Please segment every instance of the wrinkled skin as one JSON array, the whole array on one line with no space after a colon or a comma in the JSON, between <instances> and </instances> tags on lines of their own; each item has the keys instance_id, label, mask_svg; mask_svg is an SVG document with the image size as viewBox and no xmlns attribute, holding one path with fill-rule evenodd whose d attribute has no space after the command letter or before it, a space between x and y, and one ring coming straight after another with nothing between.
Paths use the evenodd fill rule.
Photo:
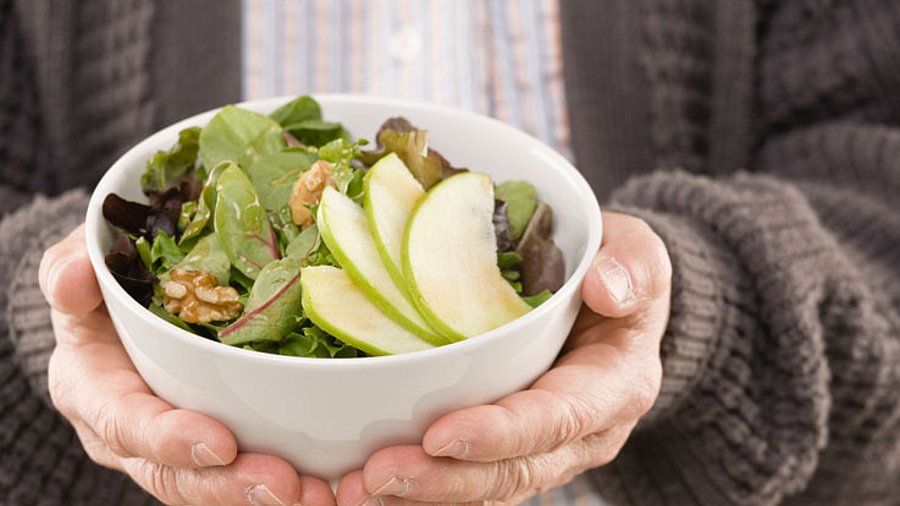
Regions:
<instances>
[{"instance_id":1,"label":"wrinkled skin","mask_svg":"<svg viewBox=\"0 0 900 506\"><path fill-rule=\"evenodd\" d=\"M239 453L234 437L222 424L197 413L176 409L154 396L135 370L116 335L104 307L87 254L81 227L46 253L41 266L41 285L52 306L57 343L49 368L51 397L59 410L73 424L88 454L97 463L124 472L166 504L268 504L339 505L384 504L471 503L514 504L568 481L585 470L611 462L638 421L653 405L661 382L660 341L668 320L671 268L664 244L643 221L626 215L604 213L604 243L581 288L585 304L559 360L529 388L492 404L468 408L444 415L428 428L421 445L389 447L375 453L361 470L351 472L340 481L336 499L325 482L299 475L285 461L273 456Z\"/></svg>"}]
</instances>

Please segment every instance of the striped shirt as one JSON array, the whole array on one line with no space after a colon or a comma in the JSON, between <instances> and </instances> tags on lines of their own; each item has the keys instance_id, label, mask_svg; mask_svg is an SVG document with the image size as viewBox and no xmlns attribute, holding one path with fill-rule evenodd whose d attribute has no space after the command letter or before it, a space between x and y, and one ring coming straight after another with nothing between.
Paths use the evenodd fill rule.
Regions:
<instances>
[{"instance_id":1,"label":"striped shirt","mask_svg":"<svg viewBox=\"0 0 900 506\"><path fill-rule=\"evenodd\" d=\"M562 72L562 63L557 0L244 0L244 94L246 99L317 92L348 92L432 102L476 111L505 121L539 138L565 155L570 155Z\"/></svg>"},{"instance_id":2,"label":"striped shirt","mask_svg":"<svg viewBox=\"0 0 900 506\"><path fill-rule=\"evenodd\" d=\"M562 62L557 0L244 0L244 64L243 91L246 99L320 92L347 92L432 102L471 110L497 118L530 133L569 157L570 152L562 73ZM603 506L584 476L526 502L528 506L562 505Z\"/></svg>"}]
</instances>

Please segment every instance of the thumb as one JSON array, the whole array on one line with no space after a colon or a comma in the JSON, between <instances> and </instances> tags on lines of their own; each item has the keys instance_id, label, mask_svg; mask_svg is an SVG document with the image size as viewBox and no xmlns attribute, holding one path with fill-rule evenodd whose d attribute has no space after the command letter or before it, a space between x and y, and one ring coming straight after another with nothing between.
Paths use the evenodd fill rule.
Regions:
<instances>
[{"instance_id":1,"label":"thumb","mask_svg":"<svg viewBox=\"0 0 900 506\"><path fill-rule=\"evenodd\" d=\"M39 282L45 297L53 308L62 313L75 316L89 313L98 307L102 301L102 296L89 258L85 241L83 225L80 225L65 238L49 248L43 255L39 270Z\"/></svg>"},{"instance_id":2,"label":"thumb","mask_svg":"<svg viewBox=\"0 0 900 506\"><path fill-rule=\"evenodd\" d=\"M618 318L634 314L648 307L661 298L669 296L672 268L665 245L656 233L643 220L629 215L607 212L604 216L604 238L603 243L582 285L582 296L586 304L592 311L605 317Z\"/></svg>"}]
</instances>

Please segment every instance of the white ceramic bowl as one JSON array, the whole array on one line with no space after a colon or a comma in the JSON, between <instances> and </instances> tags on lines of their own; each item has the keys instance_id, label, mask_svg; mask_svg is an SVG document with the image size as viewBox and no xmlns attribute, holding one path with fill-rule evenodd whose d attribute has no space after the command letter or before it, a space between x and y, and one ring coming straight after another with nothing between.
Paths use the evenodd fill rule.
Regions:
<instances>
[{"instance_id":1,"label":"white ceramic bowl","mask_svg":"<svg viewBox=\"0 0 900 506\"><path fill-rule=\"evenodd\" d=\"M555 241L565 255L567 282L552 298L523 317L483 335L435 349L403 355L354 359L313 359L278 356L231 347L193 335L163 321L133 300L106 269L103 258L113 239L113 230L103 221L101 201L112 191L130 200L145 201L138 184L146 162L157 149L167 149L176 141L178 131L189 126L203 126L217 111L202 113L159 131L125 153L98 183L85 217L88 250L110 314L129 356L154 393L175 406L204 413L222 422L234 432L242 450L275 454L287 459L303 473L332 480L362 465L370 454L386 445L418 443L428 425L442 414L463 407L489 402L526 387L551 365L569 333L581 303L580 285L601 240L600 208L588 183L564 157L530 136L500 122L474 113L430 105L349 95L318 95L325 118L341 122L357 137L371 138L385 118L401 115L431 132L431 144L455 165L489 173L496 181L523 179L532 182L554 211ZM244 102L241 107L266 114L293 97Z\"/></svg>"}]
</instances>

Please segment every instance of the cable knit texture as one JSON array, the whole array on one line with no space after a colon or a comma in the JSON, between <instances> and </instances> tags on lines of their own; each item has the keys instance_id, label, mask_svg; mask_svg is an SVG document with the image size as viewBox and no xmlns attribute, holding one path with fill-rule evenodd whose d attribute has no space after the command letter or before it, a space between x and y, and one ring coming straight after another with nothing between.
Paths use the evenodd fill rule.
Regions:
<instances>
[{"instance_id":1,"label":"cable knit texture","mask_svg":"<svg viewBox=\"0 0 900 506\"><path fill-rule=\"evenodd\" d=\"M5 506L50 505L130 505L157 504L125 475L94 465L82 449L73 430L51 405L46 393L47 359L54 342L48 307L41 295L36 276L40 253L76 226L86 210L87 196L83 191L73 191L53 200L38 197L30 206L7 217L0 226L0 279L9 280L0 293L0 305L6 309L0 314L0 325L5 336L0 342L0 413L0 503Z\"/></svg>"},{"instance_id":2,"label":"cable knit texture","mask_svg":"<svg viewBox=\"0 0 900 506\"><path fill-rule=\"evenodd\" d=\"M84 191L72 191L54 199L30 197L35 193L56 194L78 186L91 186L124 150L159 127L191 114L240 98L240 3L236 0L193 0L189 2L162 2L158 0L86 0L75 2L49 0L0 0L0 241L0 496L0 506L60 505L124 506L159 504L123 474L99 467L88 459L70 425L51 406L47 393L47 364L54 342L48 307L36 282L41 253L82 221L88 197Z\"/></svg>"},{"instance_id":3,"label":"cable knit texture","mask_svg":"<svg viewBox=\"0 0 900 506\"><path fill-rule=\"evenodd\" d=\"M897 505L900 493L900 222L895 196L900 195L900 38L900 5L890 1L758 1L644 0L641 20L626 29L643 32L644 41L627 56L643 68L651 112L644 117L657 173L630 180L614 192L610 206L645 218L668 244L674 271L671 319L662 344L664 379L659 399L614 463L592 473L595 484L617 505ZM578 162L594 184L617 184L599 158L575 145ZM572 130L589 132L617 129L615 122L571 109ZM561 3L564 17L600 15L599 4L579 0ZM567 63L590 51L589 38L567 38ZM592 78L567 69L567 87L586 95ZM630 159L632 155L607 155L606 159ZM620 150L629 146L607 145L603 149Z\"/></svg>"},{"instance_id":4,"label":"cable knit texture","mask_svg":"<svg viewBox=\"0 0 900 506\"><path fill-rule=\"evenodd\" d=\"M579 165L600 194L614 193L609 206L644 217L668 244L674 270L671 318L662 346L664 377L659 400L614 462L590 475L614 505L897 505L900 492L900 221L896 200L900 187L900 7L893 0L563 0L561 10L573 138ZM204 4L146 0L65 2L0 0L0 170L3 212L11 210L27 190L54 190L93 181L113 155L153 123L130 112L169 117L161 89L178 90L160 78L201 75L208 84L210 71L175 72L158 62L187 67L175 57L186 33L173 20L184 18L198 27L226 9L200 9L190 15L180 11ZM0 221L0 434L0 505L137 505L154 503L123 475L97 467L87 459L70 426L46 403L45 370L52 339L46 307L38 296L36 268L42 250L80 221L85 195L72 192L57 200L40 199ZM236 30L198 30L213 41L206 54L224 68L238 58L214 38ZM621 22L597 33L588 21L618 12ZM108 100L81 96L102 89ZM625 182L628 175L657 171Z\"/></svg>"}]
</instances>

